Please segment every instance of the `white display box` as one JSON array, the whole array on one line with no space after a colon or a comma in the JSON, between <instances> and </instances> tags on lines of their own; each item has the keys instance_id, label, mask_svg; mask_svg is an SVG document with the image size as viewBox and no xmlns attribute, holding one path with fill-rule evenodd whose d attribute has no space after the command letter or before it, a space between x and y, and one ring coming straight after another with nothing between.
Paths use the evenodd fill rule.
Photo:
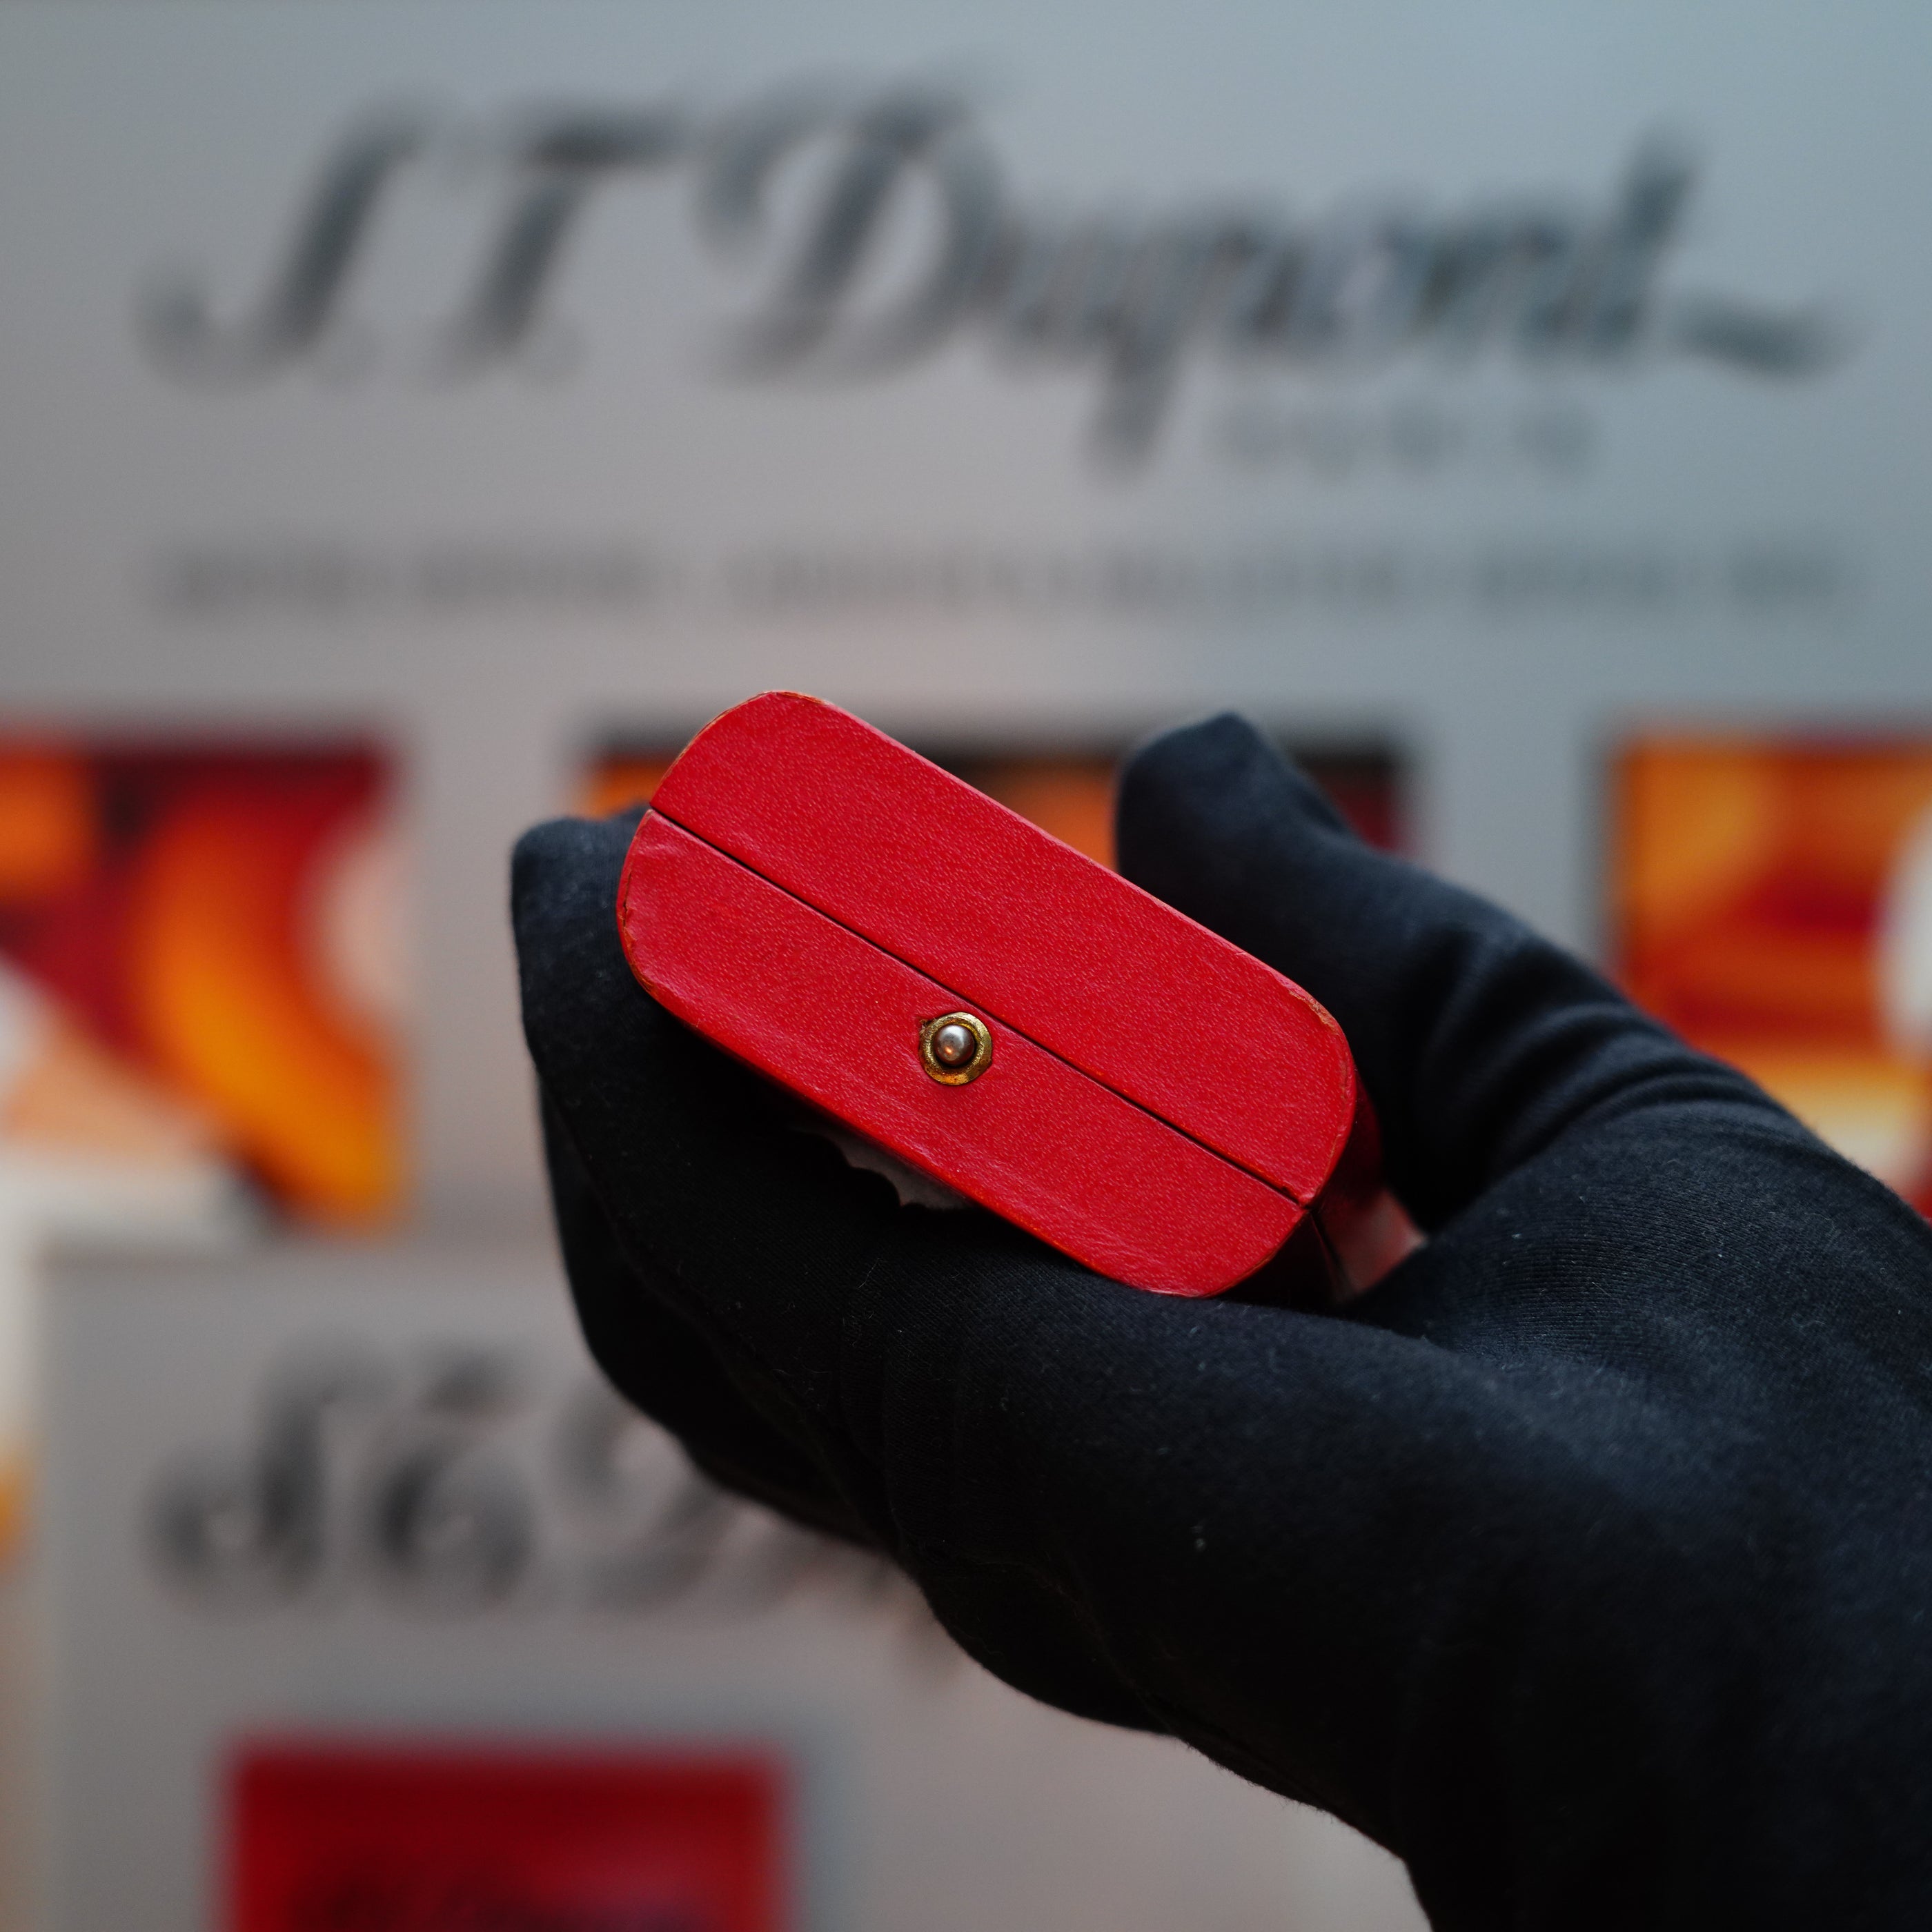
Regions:
<instances>
[{"instance_id":1,"label":"white display box","mask_svg":"<svg viewBox=\"0 0 1932 1932\"><path fill-rule=\"evenodd\" d=\"M1179 1746L1056 1714L1001 1686L958 1653L896 1572L711 1490L668 1439L615 1402L585 1353L554 1257L540 1247L441 1245L279 1246L225 1260L71 1263L57 1270L44 1305L46 1460L40 1515L48 1932L196 1932L220 1922L225 1769L246 1740L763 1746L782 1757L792 1780L796 1926L963 1931L991 1924L1114 1932L1292 1924L1300 1932L1408 1932L1420 1923L1400 1867L1335 1823L1244 1784Z\"/></svg>"}]
</instances>

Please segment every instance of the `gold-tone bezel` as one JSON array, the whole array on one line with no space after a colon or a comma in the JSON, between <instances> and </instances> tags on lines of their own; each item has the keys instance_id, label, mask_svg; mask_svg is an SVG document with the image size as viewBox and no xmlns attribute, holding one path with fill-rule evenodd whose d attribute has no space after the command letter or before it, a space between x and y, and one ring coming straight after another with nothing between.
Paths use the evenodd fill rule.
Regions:
<instances>
[{"instance_id":1,"label":"gold-tone bezel","mask_svg":"<svg viewBox=\"0 0 1932 1932\"><path fill-rule=\"evenodd\" d=\"M962 1011L944 1013L922 1024L920 1036L920 1051L922 1066L934 1081L948 1085L964 1085L976 1079L990 1065L993 1048L992 1036L985 1023L973 1013ZM964 1027L974 1036L977 1048L972 1059L959 1068L946 1068L934 1057L932 1042L940 1028L955 1023Z\"/></svg>"}]
</instances>

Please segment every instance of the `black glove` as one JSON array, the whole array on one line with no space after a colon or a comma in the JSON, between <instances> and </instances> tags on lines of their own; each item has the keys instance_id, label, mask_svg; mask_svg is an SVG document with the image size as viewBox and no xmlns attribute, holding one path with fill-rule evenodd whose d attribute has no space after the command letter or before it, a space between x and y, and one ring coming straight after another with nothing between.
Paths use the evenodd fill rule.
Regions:
<instances>
[{"instance_id":1,"label":"black glove","mask_svg":"<svg viewBox=\"0 0 1932 1932\"><path fill-rule=\"evenodd\" d=\"M810 1522L875 1543L905 1568L966 1649L1022 1689L1084 1714L1173 1732L1250 1779L1333 1810L1401 1856L1438 1928L1932 1926L1932 1231L1888 1191L1828 1151L1738 1073L1690 1052L1576 962L1486 903L1364 846L1248 725L1226 717L1160 740L1125 774L1119 847L1128 876L1304 984L1343 1024L1381 1118L1390 1180L1430 1240L1342 1316L1150 1296L1099 1278L986 1214L913 1208L772 1108L764 1085L668 1018L634 983L620 951L613 907L628 825L562 822L529 834L516 854L514 898L528 1039L540 1075L563 1250L592 1348L621 1389L680 1435L701 1466Z\"/></svg>"}]
</instances>

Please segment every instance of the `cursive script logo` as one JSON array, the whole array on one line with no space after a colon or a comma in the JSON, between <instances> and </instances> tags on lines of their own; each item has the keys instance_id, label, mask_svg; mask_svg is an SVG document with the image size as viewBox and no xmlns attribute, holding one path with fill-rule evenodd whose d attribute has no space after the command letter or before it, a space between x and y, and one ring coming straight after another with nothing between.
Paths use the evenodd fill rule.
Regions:
<instances>
[{"instance_id":1,"label":"cursive script logo","mask_svg":"<svg viewBox=\"0 0 1932 1932\"><path fill-rule=\"evenodd\" d=\"M1003 362L1090 371L1100 392L1093 446L1102 459L1131 464L1150 450L1190 358L1318 371L1370 370L1409 356L1465 364L1484 356L1603 367L1669 353L1701 358L1758 377L1799 376L1827 366L1842 347L1829 314L1662 286L1696 179L1692 160L1670 142L1645 143L1598 203L1504 201L1448 214L1391 200L1348 197L1308 218L1232 202L1154 215L1041 212L1015 198L966 100L944 89L904 86L877 92L794 88L708 118L671 105L514 115L484 133L416 110L360 120L325 157L254 305L225 320L201 280L178 272L152 286L138 307L139 333L158 367L183 380L226 384L266 380L315 354L342 320L350 288L400 180L441 149L485 152L502 199L466 288L436 331L436 360L444 370L476 376L530 345L594 195L620 181L686 172L706 248L748 262L762 286L753 308L723 324L724 366L737 375L867 376L907 366L974 334Z\"/></svg>"},{"instance_id":2,"label":"cursive script logo","mask_svg":"<svg viewBox=\"0 0 1932 1932\"><path fill-rule=\"evenodd\" d=\"M650 1617L688 1605L707 1615L770 1610L812 1596L890 1612L921 1644L932 1628L916 1592L882 1560L789 1524L720 1490L688 1466L672 1440L598 1382L547 1390L515 1351L468 1342L405 1353L356 1345L304 1346L270 1364L255 1395L253 1424L167 1462L148 1496L141 1528L152 1564L185 1600L212 1612L258 1611L364 1593L404 1610L444 1615L557 1610Z\"/></svg>"}]
</instances>

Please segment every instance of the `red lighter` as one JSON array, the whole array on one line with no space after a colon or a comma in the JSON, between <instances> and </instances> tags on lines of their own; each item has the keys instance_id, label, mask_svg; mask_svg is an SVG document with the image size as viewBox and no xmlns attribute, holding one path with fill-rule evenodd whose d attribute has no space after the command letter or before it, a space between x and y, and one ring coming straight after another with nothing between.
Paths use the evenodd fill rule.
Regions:
<instances>
[{"instance_id":1,"label":"red lighter","mask_svg":"<svg viewBox=\"0 0 1932 1932\"><path fill-rule=\"evenodd\" d=\"M894 1155L1100 1272L1136 1287L1188 1297L1218 1294L1314 1246L1331 1294L1365 1288L1417 1238L1380 1180L1375 1123L1340 1028L1322 1006L1286 978L849 714L801 694L769 692L726 711L694 740L662 781L632 844L620 886L617 914L625 952L639 982L674 1014L744 1061Z\"/></svg>"}]
</instances>

